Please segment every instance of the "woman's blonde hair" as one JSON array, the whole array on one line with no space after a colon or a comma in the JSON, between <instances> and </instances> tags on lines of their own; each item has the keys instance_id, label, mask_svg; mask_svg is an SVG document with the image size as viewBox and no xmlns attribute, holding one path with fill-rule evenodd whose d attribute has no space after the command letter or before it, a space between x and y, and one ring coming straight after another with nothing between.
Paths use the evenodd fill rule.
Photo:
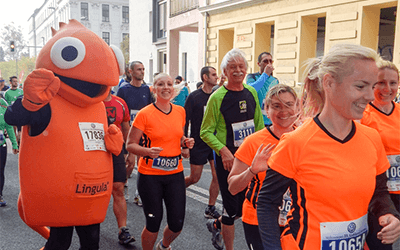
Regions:
<instances>
[{"instance_id":1,"label":"woman's blonde hair","mask_svg":"<svg viewBox=\"0 0 400 250\"><path fill-rule=\"evenodd\" d=\"M302 94L302 119L312 117L321 112L324 106L325 96L322 84L322 80L326 74L330 74L338 83L342 83L343 78L353 73L354 72L354 68L353 64L355 60L370 60L376 62L380 60L379 56L374 50L360 45L348 44L337 44L332 47L327 54L320 59L316 58L310 59L306 62L307 67L305 73L305 77Z\"/></svg>"},{"instance_id":2,"label":"woman's blonde hair","mask_svg":"<svg viewBox=\"0 0 400 250\"><path fill-rule=\"evenodd\" d=\"M382 59L377 62L377 66L379 70L388 69L390 69L396 71L399 76L399 71L396 65L392 62L385 60Z\"/></svg>"},{"instance_id":3,"label":"woman's blonde hair","mask_svg":"<svg viewBox=\"0 0 400 250\"><path fill-rule=\"evenodd\" d=\"M281 101L280 97L278 96L282 93L288 93L292 94L296 102L296 104L298 99L297 94L293 88L287 85L283 84L278 84L274 86L267 92L265 99L265 108L267 108L272 103L272 99L274 96L278 98Z\"/></svg>"},{"instance_id":4,"label":"woman's blonde hair","mask_svg":"<svg viewBox=\"0 0 400 250\"><path fill-rule=\"evenodd\" d=\"M306 61L304 65L305 69L303 78L305 83L302 86L300 102L300 118L303 119L313 117L320 112L321 112L325 99L324 91L321 83L318 76L319 65L320 65L322 58L311 58Z\"/></svg>"}]
</instances>

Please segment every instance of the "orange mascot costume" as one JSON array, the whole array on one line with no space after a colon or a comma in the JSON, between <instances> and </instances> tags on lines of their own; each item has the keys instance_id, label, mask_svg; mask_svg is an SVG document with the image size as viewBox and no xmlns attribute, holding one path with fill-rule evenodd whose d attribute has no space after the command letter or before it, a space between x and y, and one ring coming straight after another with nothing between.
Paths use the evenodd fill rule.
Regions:
<instances>
[{"instance_id":1,"label":"orange mascot costume","mask_svg":"<svg viewBox=\"0 0 400 250\"><path fill-rule=\"evenodd\" d=\"M112 190L113 178L112 153L118 155L122 147L122 133L113 125L108 128L106 113L103 101L112 87L118 83L118 76L123 74L124 64L122 53L118 48L106 44L102 39L74 19L67 24L61 22L59 31L52 30L54 35L43 48L38 56L35 70L29 74L24 84L24 96L6 111L5 118L10 125L23 125L22 131L19 160L20 192L18 204L20 216L24 222L47 239L49 235L48 227L61 227L82 226L102 223L105 218Z\"/></svg>"}]
</instances>

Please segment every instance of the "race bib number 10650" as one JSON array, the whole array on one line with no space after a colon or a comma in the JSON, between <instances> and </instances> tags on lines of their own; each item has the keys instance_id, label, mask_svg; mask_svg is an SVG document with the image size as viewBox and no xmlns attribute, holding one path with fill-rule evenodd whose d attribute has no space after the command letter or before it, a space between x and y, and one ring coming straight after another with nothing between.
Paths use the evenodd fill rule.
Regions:
<instances>
[{"instance_id":1,"label":"race bib number 10650","mask_svg":"<svg viewBox=\"0 0 400 250\"><path fill-rule=\"evenodd\" d=\"M365 215L353 221L335 222L330 222L320 223L321 241L321 249L324 250L363 250L368 230L367 215Z\"/></svg>"}]
</instances>

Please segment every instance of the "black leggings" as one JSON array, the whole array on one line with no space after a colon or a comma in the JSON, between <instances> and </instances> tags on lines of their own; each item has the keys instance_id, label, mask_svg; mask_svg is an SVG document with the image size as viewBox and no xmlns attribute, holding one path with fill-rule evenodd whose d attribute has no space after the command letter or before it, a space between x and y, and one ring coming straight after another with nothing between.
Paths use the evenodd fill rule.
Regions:
<instances>
[{"instance_id":1,"label":"black leggings","mask_svg":"<svg viewBox=\"0 0 400 250\"><path fill-rule=\"evenodd\" d=\"M70 247L73 233L73 226L69 227L50 227L50 236L45 246L44 250L66 250ZM80 243L80 250L99 250L100 230L100 224L92 224L94 225L82 226L75 226L75 229L79 237Z\"/></svg>"},{"instance_id":2,"label":"black leggings","mask_svg":"<svg viewBox=\"0 0 400 250\"><path fill-rule=\"evenodd\" d=\"M250 250L262 250L264 249L262 243L261 237L259 233L259 230L258 225L253 225L242 222L243 225L246 242Z\"/></svg>"},{"instance_id":3,"label":"black leggings","mask_svg":"<svg viewBox=\"0 0 400 250\"><path fill-rule=\"evenodd\" d=\"M225 225L233 225L236 217L242 217L242 208L245 197L246 188L240 192L233 196L228 189L228 184L227 179L230 172L224 169L221 157L215 154L215 168L223 204L224 210L225 211L222 216L221 223Z\"/></svg>"},{"instance_id":4,"label":"black leggings","mask_svg":"<svg viewBox=\"0 0 400 250\"><path fill-rule=\"evenodd\" d=\"M7 144L5 143L4 145L0 146L0 196L4 195L3 194L3 190L5 182L5 168L7 156Z\"/></svg>"},{"instance_id":5,"label":"black leggings","mask_svg":"<svg viewBox=\"0 0 400 250\"><path fill-rule=\"evenodd\" d=\"M159 230L163 215L163 211L162 200L165 204L167 213L167 221L169 229L173 232L176 233L181 231L184 223L186 199L184 176L183 171L182 172L170 175L150 175L138 174L138 189L143 205L143 209L146 219L146 229L151 232L154 233L158 232Z\"/></svg>"}]
</instances>

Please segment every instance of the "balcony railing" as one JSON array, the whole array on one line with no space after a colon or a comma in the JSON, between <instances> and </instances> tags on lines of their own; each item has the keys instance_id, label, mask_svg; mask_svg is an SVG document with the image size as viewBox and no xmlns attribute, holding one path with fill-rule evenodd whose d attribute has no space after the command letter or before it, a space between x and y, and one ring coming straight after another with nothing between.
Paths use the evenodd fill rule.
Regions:
<instances>
[{"instance_id":1,"label":"balcony railing","mask_svg":"<svg viewBox=\"0 0 400 250\"><path fill-rule=\"evenodd\" d=\"M199 1L197 0L170 0L170 17L172 17L191 10L195 9L199 7Z\"/></svg>"}]
</instances>

